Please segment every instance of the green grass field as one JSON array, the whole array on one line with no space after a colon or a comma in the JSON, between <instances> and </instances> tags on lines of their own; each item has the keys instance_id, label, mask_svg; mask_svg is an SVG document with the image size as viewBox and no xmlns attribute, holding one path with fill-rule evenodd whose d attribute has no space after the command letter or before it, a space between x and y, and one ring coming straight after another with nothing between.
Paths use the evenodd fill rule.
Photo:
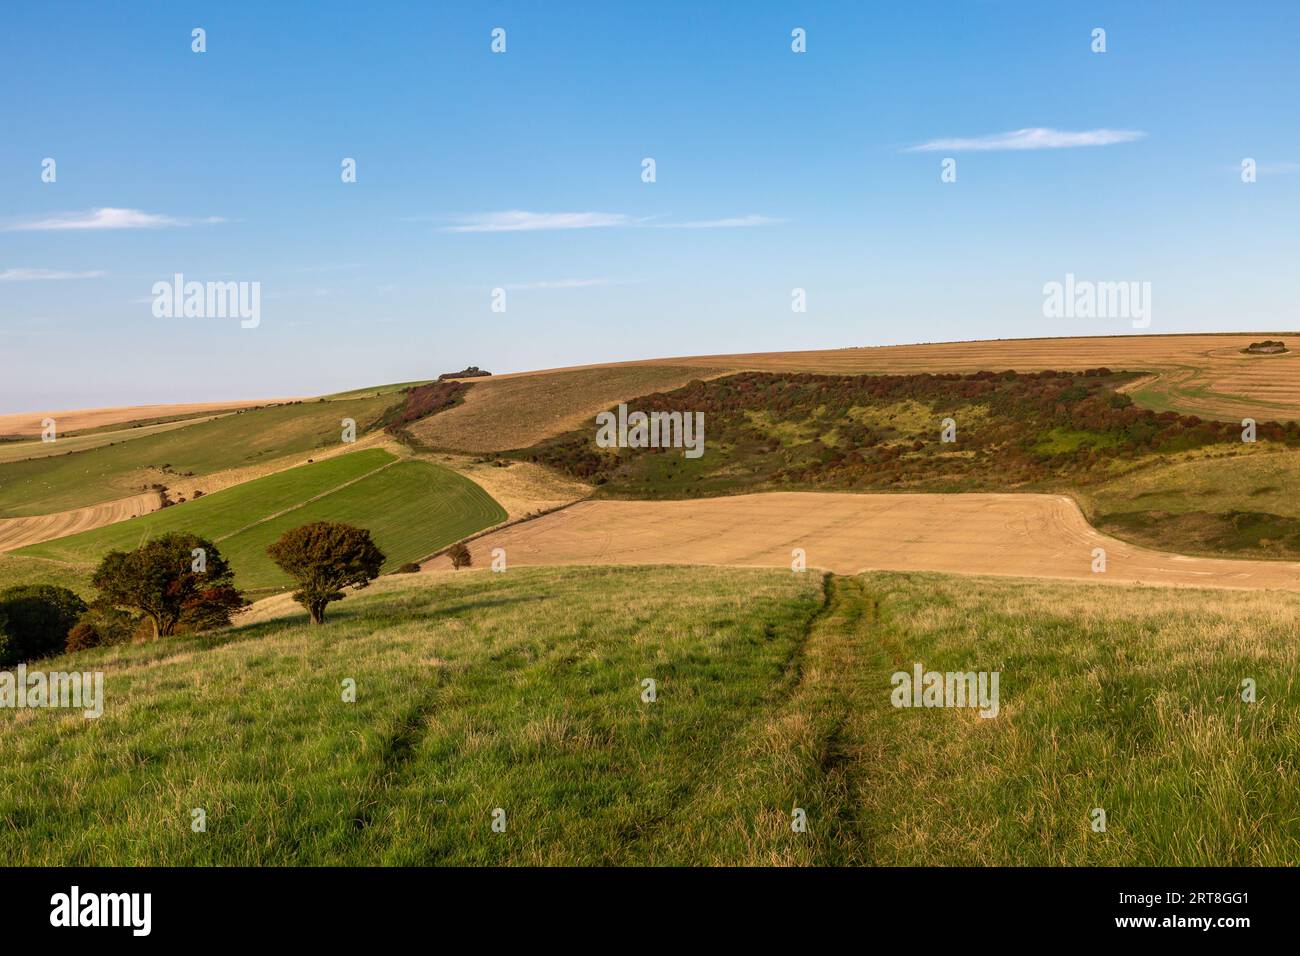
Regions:
<instances>
[{"instance_id":1,"label":"green grass field","mask_svg":"<svg viewBox=\"0 0 1300 956\"><path fill-rule=\"evenodd\" d=\"M1101 484L1073 489L1084 511L1098 528L1119 537L1162 550L1190 554L1294 560L1300 556L1300 502L1292 492L1300 478L1300 451L1287 449L1269 441L1208 452L1192 452L1146 462L1143 467Z\"/></svg>"},{"instance_id":2,"label":"green grass field","mask_svg":"<svg viewBox=\"0 0 1300 956\"><path fill-rule=\"evenodd\" d=\"M226 541L226 553L237 571L237 583L252 589L274 587L286 589L293 583L265 555L266 548L288 529L316 521L341 521L367 528L387 559L383 568L386 572L404 563L421 559L460 539L506 519L508 513L477 484L444 467L425 461L403 461L297 509L256 525Z\"/></svg>"},{"instance_id":3,"label":"green grass field","mask_svg":"<svg viewBox=\"0 0 1300 956\"><path fill-rule=\"evenodd\" d=\"M0 590L19 585L49 584L67 587L87 599L94 596L95 590L89 582L94 568L89 565L68 563L6 553L0 553Z\"/></svg>"},{"instance_id":4,"label":"green grass field","mask_svg":"<svg viewBox=\"0 0 1300 956\"><path fill-rule=\"evenodd\" d=\"M369 449L294 468L131 520L21 549L15 554L84 565L96 563L108 550L134 548L152 537L171 531L190 531L214 540L235 569L237 586L254 591L287 587L291 582L265 555L266 548L286 530L318 520L342 521L367 528L388 558L385 569L423 557L462 537L505 519L505 511L476 484L445 468L422 461L397 462L394 456L379 449Z\"/></svg>"},{"instance_id":5,"label":"green grass field","mask_svg":"<svg viewBox=\"0 0 1300 956\"><path fill-rule=\"evenodd\" d=\"M207 415L134 426L94 430L58 436L57 441L45 442L39 439L7 442L0 443L0 465L30 459L50 457L88 450L161 434L197 424L217 416Z\"/></svg>"},{"instance_id":6,"label":"green grass field","mask_svg":"<svg viewBox=\"0 0 1300 956\"><path fill-rule=\"evenodd\" d=\"M306 402L255 409L65 455L0 463L0 517L46 514L91 505L134 494L159 477L148 470L168 466L176 473L194 472L197 477L230 468L254 465L281 457L341 444L341 419L350 417L357 422L358 434L397 400L393 394L370 395L351 399Z\"/></svg>"},{"instance_id":7,"label":"green grass field","mask_svg":"<svg viewBox=\"0 0 1300 956\"><path fill-rule=\"evenodd\" d=\"M1208 592L898 574L829 579L774 571L703 568L563 568L392 578L333 607L327 626L312 629L301 615L204 636L89 651L47 663L49 668L105 671L106 711L98 721L50 710L0 711L0 850L9 864L1139 864L1289 864L1300 854L1300 774L1296 769L1300 598L1270 593ZM998 670L1001 713L988 721L963 708L894 709L889 676L920 661L929 670ZM1246 676L1258 682L1258 703L1243 703L1237 690ZM206 810L207 832L191 832L193 808ZM807 812L807 832L791 831L795 807ZM1108 813L1106 833L1089 827L1098 806ZM657 700L642 701L644 678L657 680ZM495 807L506 811L505 833L491 830ZM343 702L341 686L356 681L356 702Z\"/></svg>"}]
</instances>

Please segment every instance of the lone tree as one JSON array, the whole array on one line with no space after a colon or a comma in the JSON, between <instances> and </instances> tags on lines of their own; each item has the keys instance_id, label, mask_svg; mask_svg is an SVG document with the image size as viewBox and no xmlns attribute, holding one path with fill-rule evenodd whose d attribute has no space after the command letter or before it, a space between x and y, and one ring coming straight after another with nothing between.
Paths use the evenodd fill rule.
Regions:
<instances>
[{"instance_id":1,"label":"lone tree","mask_svg":"<svg viewBox=\"0 0 1300 956\"><path fill-rule=\"evenodd\" d=\"M454 569L458 570L462 567L472 566L472 558L469 550L463 542L458 542L449 549L447 553L452 563Z\"/></svg>"},{"instance_id":2,"label":"lone tree","mask_svg":"<svg viewBox=\"0 0 1300 956\"><path fill-rule=\"evenodd\" d=\"M138 610L151 620L154 638L174 635L179 625L195 630L229 625L231 612L247 603L233 585L233 571L214 543L191 533L173 532L161 536L130 552L112 551L103 558L92 579L103 601L114 606Z\"/></svg>"},{"instance_id":3,"label":"lone tree","mask_svg":"<svg viewBox=\"0 0 1300 956\"><path fill-rule=\"evenodd\" d=\"M372 541L368 530L335 522L317 522L286 531L267 551L272 560L297 581L299 586L292 598L307 609L314 624L323 624L325 605L346 596L340 589L348 585L363 588L378 575L386 557Z\"/></svg>"}]
</instances>

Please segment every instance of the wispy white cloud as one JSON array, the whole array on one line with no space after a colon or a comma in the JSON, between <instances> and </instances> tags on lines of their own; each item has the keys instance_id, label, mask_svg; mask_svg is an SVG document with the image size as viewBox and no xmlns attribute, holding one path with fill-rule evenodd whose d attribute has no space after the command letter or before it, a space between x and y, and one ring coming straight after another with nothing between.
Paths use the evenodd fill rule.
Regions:
<instances>
[{"instance_id":1,"label":"wispy white cloud","mask_svg":"<svg viewBox=\"0 0 1300 956\"><path fill-rule=\"evenodd\" d=\"M506 232L602 228L635 225L638 221L624 214L593 212L575 212L543 213L520 210L488 213L467 217L455 225L445 227L445 231L467 233Z\"/></svg>"},{"instance_id":2,"label":"wispy white cloud","mask_svg":"<svg viewBox=\"0 0 1300 956\"><path fill-rule=\"evenodd\" d=\"M511 284L506 285L505 288L512 291L518 290L572 289L615 284L616 280L605 278L576 279L546 280L542 281Z\"/></svg>"},{"instance_id":3,"label":"wispy white cloud","mask_svg":"<svg viewBox=\"0 0 1300 956\"><path fill-rule=\"evenodd\" d=\"M463 218L454 225L444 227L444 232L475 233L614 228L706 229L715 228L741 228L765 225L782 221L768 217L754 214L737 217L688 221L658 221L650 217L639 218L620 213L582 212L539 213L521 210L485 213Z\"/></svg>"},{"instance_id":4,"label":"wispy white cloud","mask_svg":"<svg viewBox=\"0 0 1300 956\"><path fill-rule=\"evenodd\" d=\"M133 209L109 207L101 207L82 212L59 213L43 218L11 221L0 227L5 231L55 231L141 229L185 226L197 223L207 224L225 222L222 217L209 217L201 219L185 219Z\"/></svg>"},{"instance_id":5,"label":"wispy white cloud","mask_svg":"<svg viewBox=\"0 0 1300 956\"><path fill-rule=\"evenodd\" d=\"M11 268L0 271L0 282L69 280L99 278L108 274L103 271L72 272L35 268Z\"/></svg>"},{"instance_id":6,"label":"wispy white cloud","mask_svg":"<svg viewBox=\"0 0 1300 956\"><path fill-rule=\"evenodd\" d=\"M656 228L685 229L745 228L780 223L782 220L755 214L751 214L746 216L703 220L676 222L654 223Z\"/></svg>"},{"instance_id":7,"label":"wispy white cloud","mask_svg":"<svg viewBox=\"0 0 1300 956\"><path fill-rule=\"evenodd\" d=\"M956 138L938 139L908 147L903 152L936 152L1030 150L1104 146L1135 141L1146 136L1144 131L1101 129L1078 131L1065 131L1048 128L1028 128L1013 131L970 138Z\"/></svg>"}]
</instances>

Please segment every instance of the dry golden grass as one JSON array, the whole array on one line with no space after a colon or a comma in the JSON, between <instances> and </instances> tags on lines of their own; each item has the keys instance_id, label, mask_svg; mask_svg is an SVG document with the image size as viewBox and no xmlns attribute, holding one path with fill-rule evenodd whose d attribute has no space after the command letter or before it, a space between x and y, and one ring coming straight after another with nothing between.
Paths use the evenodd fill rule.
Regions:
<instances>
[{"instance_id":1,"label":"dry golden grass","mask_svg":"<svg viewBox=\"0 0 1300 956\"><path fill-rule=\"evenodd\" d=\"M10 551L30 545L101 527L155 511L161 506L160 495L154 490L95 505L46 515L0 519L0 552Z\"/></svg>"},{"instance_id":2,"label":"dry golden grass","mask_svg":"<svg viewBox=\"0 0 1300 956\"><path fill-rule=\"evenodd\" d=\"M1103 534L1089 525L1073 500L1061 495L1001 494L867 494L780 492L683 501L583 501L561 511L482 536L469 545L476 566L489 564L492 548L504 548L509 565L628 565L673 564L791 567L793 548L804 549L807 565L849 575L869 570L921 571L1184 586L1300 590L1300 566L1284 562L1189 557L1142 548ZM1093 549L1106 550L1106 572L1092 572ZM433 569L451 566L443 556L428 564Z\"/></svg>"},{"instance_id":3,"label":"dry golden grass","mask_svg":"<svg viewBox=\"0 0 1300 956\"><path fill-rule=\"evenodd\" d=\"M725 370L704 365L684 367L668 363L631 363L623 365L578 368L478 379L466 395L463 404L412 425L410 431L422 442L431 447L481 453L528 447L545 438L585 424L599 412L622 400L657 391L667 391L683 386L693 379L714 377Z\"/></svg>"},{"instance_id":4,"label":"dry golden grass","mask_svg":"<svg viewBox=\"0 0 1300 956\"><path fill-rule=\"evenodd\" d=\"M1300 350L1280 355L1243 355L1239 350L1262 338L1291 336L1300 347L1300 333L1256 333L1110 336L979 341L819 350L678 357L537 371L478 380L461 406L417 424L412 430L430 446L474 452L490 452L525 447L583 424L597 412L624 400L655 391L676 388L695 378L709 378L744 370L838 374L897 374L994 370L1080 370L1097 367L1154 373L1151 379L1130 386L1136 402L1160 410L1171 409L1208 418L1300 419Z\"/></svg>"},{"instance_id":5,"label":"dry golden grass","mask_svg":"<svg viewBox=\"0 0 1300 956\"><path fill-rule=\"evenodd\" d=\"M485 489L508 513L511 520L560 507L588 496L593 490L590 485L538 465L527 462L501 460L483 461L462 455L436 454L423 457L457 471Z\"/></svg>"}]
</instances>

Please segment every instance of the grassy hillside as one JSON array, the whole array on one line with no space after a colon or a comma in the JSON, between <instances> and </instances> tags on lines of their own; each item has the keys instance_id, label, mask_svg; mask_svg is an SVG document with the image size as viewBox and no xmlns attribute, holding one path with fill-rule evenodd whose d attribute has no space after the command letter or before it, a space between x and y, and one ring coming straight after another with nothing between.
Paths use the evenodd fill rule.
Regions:
<instances>
[{"instance_id":1,"label":"grassy hillside","mask_svg":"<svg viewBox=\"0 0 1300 956\"><path fill-rule=\"evenodd\" d=\"M254 409L102 447L63 455L0 464L0 517L35 515L67 510L131 495L154 482L173 483L168 473L182 475L191 472L200 476L226 469L254 465L284 456L340 445L342 418L353 418L359 433L397 400L393 394L343 400L313 401Z\"/></svg>"},{"instance_id":2,"label":"grassy hillside","mask_svg":"<svg viewBox=\"0 0 1300 956\"><path fill-rule=\"evenodd\" d=\"M1095 487L1081 490L1080 499L1095 524L1109 533L1150 546L1191 554L1232 554L1238 556L1292 560L1300 556L1300 502L1293 493L1300 480L1300 450L1282 448L1273 443L1263 442L1226 449L1176 456Z\"/></svg>"},{"instance_id":3,"label":"grassy hillside","mask_svg":"<svg viewBox=\"0 0 1300 956\"><path fill-rule=\"evenodd\" d=\"M191 531L219 542L269 516L299 506L304 502L372 472L397 459L386 451L369 449L297 467L134 519L21 549L20 554L64 561L85 563L95 561L109 550L128 550L151 538L172 531Z\"/></svg>"},{"instance_id":4,"label":"grassy hillside","mask_svg":"<svg viewBox=\"0 0 1300 956\"><path fill-rule=\"evenodd\" d=\"M296 509L256 525L225 541L226 553L237 570L237 583L250 588L289 587L293 582L266 558L265 549L288 529L316 521L341 521L367 528L386 557L385 572L405 563L421 559L453 542L506 519L506 511L479 486L450 470L425 461L403 461Z\"/></svg>"},{"instance_id":5,"label":"grassy hillside","mask_svg":"<svg viewBox=\"0 0 1300 956\"><path fill-rule=\"evenodd\" d=\"M31 440L0 442L0 465L35 458L42 458L82 451L159 434L190 426L216 416L192 417L150 424L93 430L67 435L59 435L55 441L45 442L39 439Z\"/></svg>"},{"instance_id":6,"label":"grassy hillside","mask_svg":"<svg viewBox=\"0 0 1300 956\"><path fill-rule=\"evenodd\" d=\"M1116 536L1162 550L1213 555L1291 559L1300 558L1300 507L1289 492L1300 478L1300 425L1260 421L1256 443L1242 443L1240 425L1141 409L1116 388L1132 378L1101 369L1078 373L864 376L742 373L628 401L628 408L645 411L701 411L705 416L705 454L692 460L677 450L596 448L594 426L587 426L514 454L597 484L601 495L630 498L683 498L773 490L1063 492L1075 496L1095 524ZM941 441L940 423L950 417L956 424L955 442Z\"/></svg>"},{"instance_id":7,"label":"grassy hillside","mask_svg":"<svg viewBox=\"0 0 1300 956\"><path fill-rule=\"evenodd\" d=\"M389 559L386 568L417 559L457 539L505 519L505 511L474 483L440 466L423 462L399 462L387 451L369 449L301 466L131 520L21 549L19 555L83 564L95 563L108 550L133 548L151 537L175 530L191 531L213 539L235 568L238 586L250 589L282 588L291 582L267 559L265 548L289 528L320 520L341 521L368 528Z\"/></svg>"},{"instance_id":8,"label":"grassy hillside","mask_svg":"<svg viewBox=\"0 0 1300 956\"><path fill-rule=\"evenodd\" d=\"M1130 379L1103 368L1079 373L1064 372L873 376L742 373L629 400L627 408L646 413L696 413L704 416L705 440L702 457L688 459L680 448L597 448L594 423L519 454L603 485L605 493L647 497L679 497L771 489L820 488L851 490L984 491L1032 490L1103 480L1147 457L1210 447L1228 449L1241 444L1239 426L1141 409L1115 388ZM1259 437L1300 447L1300 427L1265 422L1259 424ZM944 422L951 422L951 441L943 437Z\"/></svg>"},{"instance_id":9,"label":"grassy hillside","mask_svg":"<svg viewBox=\"0 0 1300 956\"><path fill-rule=\"evenodd\" d=\"M483 453L527 447L564 433L613 403L636 395L679 387L691 379L747 370L789 373L894 375L1012 370L1026 372L1107 367L1118 372L1150 372L1131 392L1138 405L1159 412L1168 410L1218 420L1239 422L1246 415L1261 421L1300 419L1300 379L1292 365L1300 360L1300 350L1268 356L1242 354L1241 349L1262 338L1296 338L1294 332L1106 336L999 340L685 357L584 369L556 369L513 378L482 379L464 408L422 429L427 445Z\"/></svg>"},{"instance_id":10,"label":"grassy hillside","mask_svg":"<svg viewBox=\"0 0 1300 956\"><path fill-rule=\"evenodd\" d=\"M507 378L475 378L465 395L463 404L411 426L410 432L427 447L480 453L523 448L577 426L615 402L650 391L674 389L696 379L707 378L721 370L707 367L683 367L667 364L564 370Z\"/></svg>"},{"instance_id":11,"label":"grassy hillside","mask_svg":"<svg viewBox=\"0 0 1300 956\"><path fill-rule=\"evenodd\" d=\"M94 596L95 590L89 582L94 567L88 565L63 562L5 553L0 555L0 590L19 585L38 584L48 584L66 587L88 599Z\"/></svg>"},{"instance_id":12,"label":"grassy hillside","mask_svg":"<svg viewBox=\"0 0 1300 956\"><path fill-rule=\"evenodd\" d=\"M1273 594L1181 591L896 574L834 579L772 571L692 568L567 569L470 572L389 581L339 604L326 628L310 628L300 615L212 635L84 652L48 666L106 671L106 714L96 722L52 711L0 712L0 852L11 864L672 864L1286 864L1300 853L1297 704L1299 598ZM894 709L890 674L920 661L927 669L999 670L1001 714L987 721L964 709ZM1259 702L1246 705L1237 694L1243 676L1257 681ZM190 810L206 809L207 832L192 833ZM1109 814L1106 833L1088 826L1095 806ZM807 811L807 833L790 830L794 807ZM657 680L657 701L641 701L641 680ZM340 700L343 679L356 680L356 703ZM506 810L506 832L492 832L492 811Z\"/></svg>"}]
</instances>

